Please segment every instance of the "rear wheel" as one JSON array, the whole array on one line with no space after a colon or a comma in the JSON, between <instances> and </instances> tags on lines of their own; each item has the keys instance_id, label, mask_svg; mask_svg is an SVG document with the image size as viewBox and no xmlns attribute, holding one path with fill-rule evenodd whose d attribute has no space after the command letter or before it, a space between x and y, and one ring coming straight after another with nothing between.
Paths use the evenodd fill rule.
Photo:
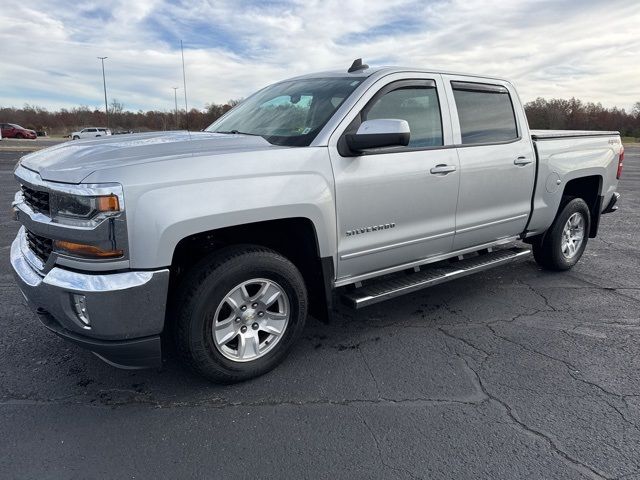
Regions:
<instances>
[{"instance_id":1,"label":"rear wheel","mask_svg":"<svg viewBox=\"0 0 640 480\"><path fill-rule=\"evenodd\" d=\"M559 271L570 269L579 261L586 247L590 228L590 211L584 200L580 198L575 198L566 202L560 213L544 236L533 243L533 252L536 262L545 269Z\"/></svg>"},{"instance_id":2,"label":"rear wheel","mask_svg":"<svg viewBox=\"0 0 640 480\"><path fill-rule=\"evenodd\" d=\"M259 247L246 246L224 249L195 266L183 283L179 297L176 302L177 328L176 336L178 351L183 360L195 371L216 382L229 383L241 381L264 374L282 361L302 332L307 317L307 291L301 274L289 260L274 251Z\"/></svg>"}]
</instances>

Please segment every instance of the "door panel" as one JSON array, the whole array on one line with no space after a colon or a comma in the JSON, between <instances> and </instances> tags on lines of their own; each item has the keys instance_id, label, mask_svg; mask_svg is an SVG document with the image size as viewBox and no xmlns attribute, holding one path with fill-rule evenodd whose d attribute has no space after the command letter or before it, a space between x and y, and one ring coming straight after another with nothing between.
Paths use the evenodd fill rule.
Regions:
<instances>
[{"instance_id":1,"label":"door panel","mask_svg":"<svg viewBox=\"0 0 640 480\"><path fill-rule=\"evenodd\" d=\"M404 79L400 90L389 80L372 93L368 103L353 120L358 121L375 118L396 118L408 120L413 138L409 147L358 156L342 156L336 148L329 148L335 178L338 240L338 278L353 277L451 251L455 230L455 217L459 179L458 155L454 148L437 148L450 142L451 134L446 99L441 88L437 89L437 101L429 101L425 98L412 98L411 92L398 91L411 88ZM446 112L441 119L438 110L440 104ZM440 168L431 173L432 169L444 166L449 168ZM343 126L340 135L346 130Z\"/></svg>"},{"instance_id":2,"label":"door panel","mask_svg":"<svg viewBox=\"0 0 640 480\"><path fill-rule=\"evenodd\" d=\"M535 172L533 163L522 166L515 165L514 161L521 157L533 160L529 145L522 141L503 145L477 146L458 149L461 170L460 179L460 190L456 220L456 235L453 249L461 249L503 238L517 235L523 231L526 225L531 206L531 198Z\"/></svg>"},{"instance_id":3,"label":"door panel","mask_svg":"<svg viewBox=\"0 0 640 480\"><path fill-rule=\"evenodd\" d=\"M358 275L430 256L450 252L455 228L455 214L459 175L457 171L446 174L431 174L430 169L442 164L458 166L455 149L448 149L375 155L350 158L332 158L336 183L338 246L338 277Z\"/></svg>"},{"instance_id":4,"label":"door panel","mask_svg":"<svg viewBox=\"0 0 640 480\"><path fill-rule=\"evenodd\" d=\"M452 106L452 120L454 127L454 138L460 146L457 150L460 164L460 187L456 219L456 233L452 249L457 250L520 234L525 228L531 208L531 199L535 177L535 156L523 112L512 86L506 82L481 80L457 76L444 76L447 94Z\"/></svg>"}]
</instances>

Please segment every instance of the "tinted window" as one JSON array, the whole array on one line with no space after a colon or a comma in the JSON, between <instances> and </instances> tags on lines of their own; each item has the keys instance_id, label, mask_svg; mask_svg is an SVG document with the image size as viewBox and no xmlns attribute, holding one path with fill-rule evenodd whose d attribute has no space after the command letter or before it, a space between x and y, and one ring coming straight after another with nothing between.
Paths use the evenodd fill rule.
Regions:
<instances>
[{"instance_id":1,"label":"tinted window","mask_svg":"<svg viewBox=\"0 0 640 480\"><path fill-rule=\"evenodd\" d=\"M374 100L365 111L362 120L383 119L403 119L409 123L410 131L410 142L408 147L426 147L443 145L442 127L439 103L435 87L410 86L396 89L389 92Z\"/></svg>"},{"instance_id":2,"label":"tinted window","mask_svg":"<svg viewBox=\"0 0 640 480\"><path fill-rule=\"evenodd\" d=\"M512 140L518 137L516 121L511 99L507 89L501 86L485 85L477 85L465 83L452 82L454 96L459 119L462 137L462 144L471 144L501 142Z\"/></svg>"}]
</instances>

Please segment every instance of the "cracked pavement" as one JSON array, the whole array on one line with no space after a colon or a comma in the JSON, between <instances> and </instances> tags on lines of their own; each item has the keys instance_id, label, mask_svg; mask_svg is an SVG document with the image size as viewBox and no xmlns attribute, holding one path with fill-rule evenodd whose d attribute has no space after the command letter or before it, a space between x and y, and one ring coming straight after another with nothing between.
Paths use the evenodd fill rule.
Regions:
<instances>
[{"instance_id":1,"label":"cracked pavement","mask_svg":"<svg viewBox=\"0 0 640 480\"><path fill-rule=\"evenodd\" d=\"M128 371L113 369L87 352L47 332L25 306L9 272L9 245L18 227L9 219L8 206L16 188L11 172L18 153L0 152L0 253L0 463L2 478L372 478L395 479L447 478L500 479L640 479L640 247L637 240L640 221L640 146L628 146L620 189L622 200L618 213L603 216L599 237L590 241L583 258L571 272L556 274L541 271L532 260L482 273L354 312L345 310L328 327L310 318L304 337L283 365L257 380L234 386L214 386L183 369L173 358L160 370Z\"/></svg>"}]
</instances>

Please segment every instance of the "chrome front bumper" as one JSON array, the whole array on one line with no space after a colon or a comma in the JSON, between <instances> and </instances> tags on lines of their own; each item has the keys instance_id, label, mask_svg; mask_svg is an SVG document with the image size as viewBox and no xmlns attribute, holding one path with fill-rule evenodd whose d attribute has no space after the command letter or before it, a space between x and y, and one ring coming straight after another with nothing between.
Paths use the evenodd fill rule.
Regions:
<instances>
[{"instance_id":1,"label":"chrome front bumper","mask_svg":"<svg viewBox=\"0 0 640 480\"><path fill-rule=\"evenodd\" d=\"M19 234L11 246L10 260L18 286L29 303L40 315L45 326L59 335L92 351L112 365L127 368L137 368L159 365L161 357L159 334L163 331L169 279L169 269L98 274L78 272L54 267L43 276L31 264L25 255L24 236ZM89 322L88 326L81 320L74 305L74 294L83 296Z\"/></svg>"}]
</instances>

